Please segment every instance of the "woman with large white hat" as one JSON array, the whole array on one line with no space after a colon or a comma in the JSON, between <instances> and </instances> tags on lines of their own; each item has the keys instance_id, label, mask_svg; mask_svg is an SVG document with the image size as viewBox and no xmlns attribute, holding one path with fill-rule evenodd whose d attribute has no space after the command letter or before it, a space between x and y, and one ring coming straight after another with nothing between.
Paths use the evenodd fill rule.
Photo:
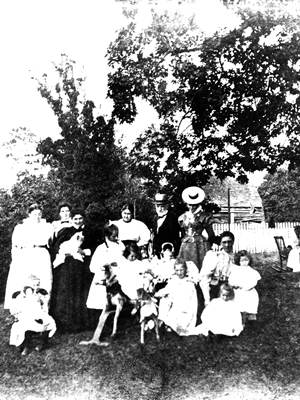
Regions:
<instances>
[{"instance_id":1,"label":"woman with large white hat","mask_svg":"<svg viewBox=\"0 0 300 400\"><path fill-rule=\"evenodd\" d=\"M192 186L185 189L182 193L182 198L188 207L188 211L181 215L178 220L181 227L184 231L185 235L182 241L179 253L179 257L187 261L193 261L199 271L201 270L204 257L207 252L211 247L215 240L215 235L213 229L213 220L211 214L203 211L202 207L202 203L205 197L204 191L200 188L196 186ZM206 231L207 235L203 236L203 231Z\"/></svg>"}]
</instances>

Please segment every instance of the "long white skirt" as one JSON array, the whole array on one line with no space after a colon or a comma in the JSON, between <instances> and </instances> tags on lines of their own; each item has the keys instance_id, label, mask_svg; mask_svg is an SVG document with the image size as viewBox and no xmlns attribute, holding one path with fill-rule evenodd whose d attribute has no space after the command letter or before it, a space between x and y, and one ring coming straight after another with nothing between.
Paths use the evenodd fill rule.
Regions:
<instances>
[{"instance_id":1,"label":"long white skirt","mask_svg":"<svg viewBox=\"0 0 300 400\"><path fill-rule=\"evenodd\" d=\"M29 247L14 251L13 259L10 268L7 281L4 306L5 309L11 309L11 304L12 296L16 291L20 291L26 284L30 275L34 275L40 279L40 287L44 288L50 296L52 285L52 271L50 255L47 249L42 247Z\"/></svg>"}]
</instances>

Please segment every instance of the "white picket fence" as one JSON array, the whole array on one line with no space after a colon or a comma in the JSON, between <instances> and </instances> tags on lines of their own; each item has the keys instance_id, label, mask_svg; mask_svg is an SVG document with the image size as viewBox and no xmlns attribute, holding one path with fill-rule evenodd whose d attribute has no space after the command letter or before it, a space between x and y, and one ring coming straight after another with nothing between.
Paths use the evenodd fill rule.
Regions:
<instances>
[{"instance_id":1,"label":"white picket fence","mask_svg":"<svg viewBox=\"0 0 300 400\"><path fill-rule=\"evenodd\" d=\"M275 252L278 250L273 236L283 236L286 246L290 244L293 248L297 241L293 226L300 225L300 223L291 223L287 222L285 223L276 223L274 229L270 229L266 223L257 224L251 223L245 223L229 224L213 224L215 234L218 235L224 231L230 230L235 236L235 241L234 250L237 251L244 249L252 253Z\"/></svg>"}]
</instances>

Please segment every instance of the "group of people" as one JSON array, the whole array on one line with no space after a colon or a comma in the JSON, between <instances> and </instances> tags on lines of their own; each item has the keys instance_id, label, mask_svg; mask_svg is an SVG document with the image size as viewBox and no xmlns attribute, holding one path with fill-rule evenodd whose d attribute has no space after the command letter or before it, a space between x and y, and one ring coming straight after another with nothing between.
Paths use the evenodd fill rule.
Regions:
<instances>
[{"instance_id":1,"label":"group of people","mask_svg":"<svg viewBox=\"0 0 300 400\"><path fill-rule=\"evenodd\" d=\"M171 199L165 194L157 193L154 200L157 216L151 230L142 222L134 218L133 204L125 203L121 210L121 219L109 222L103 227L104 241L99 245L99 238L86 224L83 210L73 209L67 204L60 204L59 209L60 220L51 224L42 219L42 208L35 203L28 209L28 218L15 227L12 238L12 260L7 282L4 308L10 309L15 318L11 331L10 344L20 347L22 354L27 355L32 334L38 332L43 341L35 349L40 350L56 330L63 332L76 332L95 329L99 316L107 301L106 287L99 277L104 265L111 264L124 293L131 300L136 299L138 289L143 286L143 276L151 270L155 283L154 295L158 301L158 317L160 324L180 335L239 335L246 323L255 320L259 301L255 287L261 276L251 266L252 258L246 251L233 255L234 234L225 231L218 238L214 233L212 215L203 211L202 206L205 194L201 188L194 186L185 189L181 195L188 209L179 219L171 209Z\"/></svg>"}]
</instances>

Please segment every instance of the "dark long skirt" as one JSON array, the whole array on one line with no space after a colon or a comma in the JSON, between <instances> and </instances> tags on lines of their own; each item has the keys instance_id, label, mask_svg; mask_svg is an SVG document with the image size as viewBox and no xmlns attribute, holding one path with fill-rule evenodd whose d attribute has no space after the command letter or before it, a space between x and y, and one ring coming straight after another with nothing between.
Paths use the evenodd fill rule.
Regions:
<instances>
[{"instance_id":1,"label":"dark long skirt","mask_svg":"<svg viewBox=\"0 0 300 400\"><path fill-rule=\"evenodd\" d=\"M78 332L86 330L93 330L96 326L97 322L94 310L87 309L86 304L87 297L93 276L89 269L88 263L77 260L70 256L66 258L65 262L53 270L53 285L50 306L50 314L54 319L57 325L58 332Z\"/></svg>"},{"instance_id":2,"label":"dark long skirt","mask_svg":"<svg viewBox=\"0 0 300 400\"><path fill-rule=\"evenodd\" d=\"M186 261L193 261L197 267L200 272L202 266L203 260L206 254L210 249L210 243L202 237L197 236L190 238L186 238L182 241L178 256L178 258L182 258Z\"/></svg>"}]
</instances>

